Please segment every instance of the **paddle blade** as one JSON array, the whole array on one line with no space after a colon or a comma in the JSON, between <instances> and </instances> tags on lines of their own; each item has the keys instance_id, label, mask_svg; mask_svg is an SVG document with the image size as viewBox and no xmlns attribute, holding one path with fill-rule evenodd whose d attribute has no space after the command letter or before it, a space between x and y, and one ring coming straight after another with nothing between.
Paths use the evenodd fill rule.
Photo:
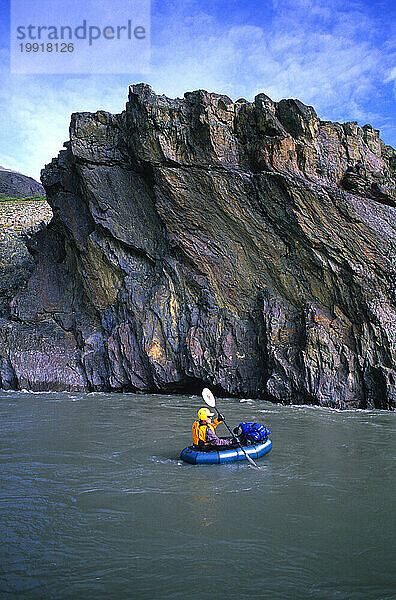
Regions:
<instances>
[{"instance_id":1,"label":"paddle blade","mask_svg":"<svg viewBox=\"0 0 396 600\"><path fill-rule=\"evenodd\" d=\"M202 392L202 396L206 404L213 408L216 406L216 402L212 392L208 388L204 388Z\"/></svg>"}]
</instances>

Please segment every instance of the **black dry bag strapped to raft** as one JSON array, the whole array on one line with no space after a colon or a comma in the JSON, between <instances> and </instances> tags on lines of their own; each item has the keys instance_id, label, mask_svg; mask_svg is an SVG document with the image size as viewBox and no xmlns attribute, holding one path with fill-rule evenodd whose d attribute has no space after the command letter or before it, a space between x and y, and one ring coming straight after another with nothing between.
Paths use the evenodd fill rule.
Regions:
<instances>
[{"instance_id":1,"label":"black dry bag strapped to raft","mask_svg":"<svg viewBox=\"0 0 396 600\"><path fill-rule=\"evenodd\" d=\"M241 422L234 430L234 432L242 441L246 440L247 442L256 443L262 442L266 440L271 433L270 429L263 425L259 423L245 422Z\"/></svg>"}]
</instances>

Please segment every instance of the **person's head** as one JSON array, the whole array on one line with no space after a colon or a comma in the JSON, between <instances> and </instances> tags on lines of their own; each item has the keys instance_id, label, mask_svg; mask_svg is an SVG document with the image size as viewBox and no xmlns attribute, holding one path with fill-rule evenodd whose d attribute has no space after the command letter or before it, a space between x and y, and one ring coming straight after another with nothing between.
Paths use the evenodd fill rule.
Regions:
<instances>
[{"instance_id":1,"label":"person's head","mask_svg":"<svg viewBox=\"0 0 396 600\"><path fill-rule=\"evenodd\" d=\"M199 420L203 421L207 421L210 422L212 417L213 415L214 417L214 413L211 413L208 408L204 407L199 409L197 415Z\"/></svg>"}]
</instances>

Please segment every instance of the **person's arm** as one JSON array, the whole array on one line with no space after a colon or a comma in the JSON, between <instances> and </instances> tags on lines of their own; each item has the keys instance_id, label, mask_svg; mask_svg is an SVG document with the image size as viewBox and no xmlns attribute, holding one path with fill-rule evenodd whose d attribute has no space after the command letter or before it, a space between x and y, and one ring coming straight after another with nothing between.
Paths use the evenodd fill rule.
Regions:
<instances>
[{"instance_id":1,"label":"person's arm","mask_svg":"<svg viewBox=\"0 0 396 600\"><path fill-rule=\"evenodd\" d=\"M206 442L212 445L221 446L225 446L229 445L233 443L233 439L222 439L217 436L209 427L207 427L206 432Z\"/></svg>"}]
</instances>

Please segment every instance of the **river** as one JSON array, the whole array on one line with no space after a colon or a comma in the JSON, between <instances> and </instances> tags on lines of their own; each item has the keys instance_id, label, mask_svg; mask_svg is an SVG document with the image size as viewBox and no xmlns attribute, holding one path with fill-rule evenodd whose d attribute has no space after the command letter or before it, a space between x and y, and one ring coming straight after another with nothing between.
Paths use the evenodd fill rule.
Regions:
<instances>
[{"instance_id":1,"label":"river","mask_svg":"<svg viewBox=\"0 0 396 600\"><path fill-rule=\"evenodd\" d=\"M392 600L396 599L394 481L396 413L380 411L338 411L315 407L282 406L250 400L224 399L217 402L231 426L242 420L260 421L272 429L273 451L259 461L260 471L244 463L196 467L179 461L179 451L190 442L190 426L203 400L193 396L0 392L0 420L1 424L0 597L33 600L65 599L88 600L177 600L257 599L286 600Z\"/></svg>"}]
</instances>

